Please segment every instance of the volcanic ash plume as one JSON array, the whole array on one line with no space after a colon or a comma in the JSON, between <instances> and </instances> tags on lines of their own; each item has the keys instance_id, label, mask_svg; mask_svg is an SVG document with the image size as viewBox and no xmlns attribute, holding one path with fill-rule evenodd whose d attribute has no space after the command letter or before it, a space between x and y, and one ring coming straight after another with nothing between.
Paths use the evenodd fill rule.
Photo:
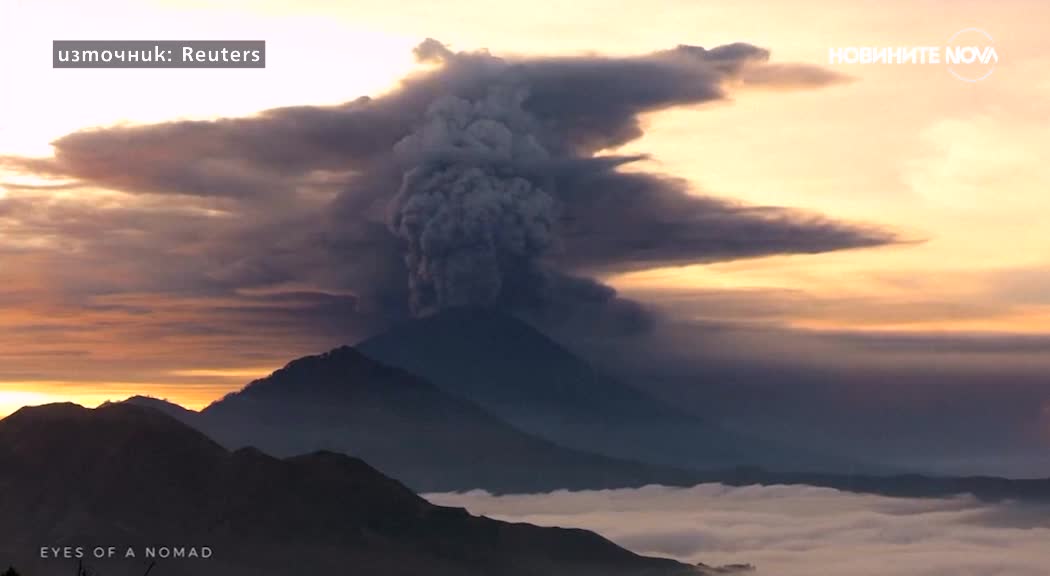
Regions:
<instances>
[{"instance_id":1,"label":"volcanic ash plume","mask_svg":"<svg viewBox=\"0 0 1050 576\"><path fill-rule=\"evenodd\" d=\"M538 260L552 245L556 213L555 199L523 173L521 165L543 161L549 156L528 128L530 120L520 107L523 92L492 87L485 98L475 101L449 96L437 100L427 109L423 126L396 144L394 153L406 169L399 191L391 204L389 227L405 244L413 311L419 315L454 306L498 304L505 296L509 282L534 282L540 275Z\"/></svg>"}]
</instances>

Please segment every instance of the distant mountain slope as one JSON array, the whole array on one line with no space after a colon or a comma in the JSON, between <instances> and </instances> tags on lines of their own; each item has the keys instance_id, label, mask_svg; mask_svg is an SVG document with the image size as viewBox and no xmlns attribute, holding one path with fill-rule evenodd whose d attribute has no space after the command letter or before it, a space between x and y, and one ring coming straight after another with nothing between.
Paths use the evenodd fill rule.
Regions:
<instances>
[{"instance_id":1,"label":"distant mountain slope","mask_svg":"<svg viewBox=\"0 0 1050 576\"><path fill-rule=\"evenodd\" d=\"M155 573L161 576L297 576L305 574L381 574L387 576L486 576L497 574L512 576L650 576L692 574L695 570L671 561L639 557L587 531L541 528L471 516L463 510L435 507L358 459L324 452L279 461L250 448L230 453L201 434L156 410L117 403L92 410L68 404L23 409L0 422L0 563L17 565L25 574L72 573L72 562L38 559L40 546L134 546L209 546L215 554L209 560L162 561ZM140 574L141 559L95 563L106 574Z\"/></svg>"},{"instance_id":2,"label":"distant mountain slope","mask_svg":"<svg viewBox=\"0 0 1050 576\"><path fill-rule=\"evenodd\" d=\"M320 450L340 452L359 457L418 491L463 490L481 488L496 492L528 492L569 489L638 486L650 483L691 484L694 474L680 470L625 461L563 448L550 442L519 431L470 402L447 393L417 377L379 363L346 346L321 355L298 359L266 378L254 382L197 413L153 399L137 398L129 402L157 407L203 431L230 449L251 445L277 456L289 456Z\"/></svg>"},{"instance_id":3,"label":"distant mountain slope","mask_svg":"<svg viewBox=\"0 0 1050 576\"><path fill-rule=\"evenodd\" d=\"M522 321L502 313L480 309L455 309L415 320L358 343L357 348L370 357L417 374L446 391L476 403L520 429L571 448L665 465L715 469L744 465L758 465L782 471L850 469L843 461L744 437L674 409L646 393L602 373Z\"/></svg>"},{"instance_id":4,"label":"distant mountain slope","mask_svg":"<svg viewBox=\"0 0 1050 576\"><path fill-rule=\"evenodd\" d=\"M651 483L669 485L693 485L705 483L718 483L733 486L766 485L807 485L831 488L848 492L877 494L886 496L919 498L928 497L947 497L965 494L970 494L982 500L993 501L1010 500L1050 502L1050 479L1016 479L975 476L968 477L930 476L915 474L881 474L786 473L745 466L726 469L681 472L673 469L664 479L658 472ZM136 397L127 402L153 407L174 415L195 414L177 405L151 398Z\"/></svg>"},{"instance_id":5,"label":"distant mountain slope","mask_svg":"<svg viewBox=\"0 0 1050 576\"><path fill-rule=\"evenodd\" d=\"M805 473L782 473L753 468L742 468L701 474L700 483L718 483L733 486L766 485L804 485L831 488L847 492L875 494L894 497L921 498L933 498L948 497L969 494L980 500L993 502L1010 500L1030 502L1050 502L1050 479L1018 479L984 476L932 476L917 474L873 475L860 475Z\"/></svg>"}]
</instances>

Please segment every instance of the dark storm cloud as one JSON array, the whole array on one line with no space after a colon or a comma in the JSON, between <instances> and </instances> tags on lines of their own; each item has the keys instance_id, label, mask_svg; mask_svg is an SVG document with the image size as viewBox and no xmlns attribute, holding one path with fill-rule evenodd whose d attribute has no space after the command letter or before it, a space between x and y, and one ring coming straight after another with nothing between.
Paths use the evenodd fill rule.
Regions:
<instances>
[{"instance_id":1,"label":"dark storm cloud","mask_svg":"<svg viewBox=\"0 0 1050 576\"><path fill-rule=\"evenodd\" d=\"M2 158L0 164L45 176L76 179L86 184L138 194L178 194L195 196L248 197L293 193L295 186L308 181L307 176L315 172L347 173L381 150L389 149L411 119L388 117L365 97L338 107L293 107L270 110L251 117L223 119L212 121L189 121L95 129L72 133L53 142L55 158Z\"/></svg>"},{"instance_id":2,"label":"dark storm cloud","mask_svg":"<svg viewBox=\"0 0 1050 576\"><path fill-rule=\"evenodd\" d=\"M714 198L691 195L684 183L659 175L622 173L618 168L638 157L595 158L594 154L641 137L640 114L724 99L732 86L819 87L845 80L818 67L770 63L768 50L740 43L708 49L687 45L638 57L496 57L486 52L455 53L432 39L418 46L416 56L436 67L408 78L390 93L337 106L280 108L244 118L113 127L74 133L54 141L54 159L3 158L6 166L76 184L120 191L165 210L190 206L226 217L202 216L188 226L136 229L135 253L145 256L151 249L173 254L181 282L228 289L298 283L355 292L361 305L398 313L409 303L417 314L463 304L504 306L566 304L578 299L615 302L614 296L588 297L566 278L594 269L618 269L786 253L807 253L877 245L895 241L890 233L778 208L749 207ZM55 233L118 252L129 250L99 239L114 235L90 228L124 213L114 208L97 221L83 205L86 220L55 226ZM181 268L177 261L189 254L198 264Z\"/></svg>"},{"instance_id":3,"label":"dark storm cloud","mask_svg":"<svg viewBox=\"0 0 1050 576\"><path fill-rule=\"evenodd\" d=\"M363 97L343 105L326 107L304 106L268 110L253 117L105 128L74 133L54 141L55 159L4 158L5 164L41 174L75 179L135 193L167 193L212 196L234 196L289 192L288 188L313 171L347 172L372 168L387 159L395 143L412 133L431 107L447 105L449 97L492 108L487 112L516 132L527 130L543 145L562 155L577 152L583 155L628 142L642 135L638 114L725 98L724 83L767 69L763 84L816 87L841 81L845 78L816 67L801 65L787 67L766 65L768 51L742 43L710 49L688 46L634 58L573 57L501 59L484 52L455 54L434 40L426 40L416 51L420 58L442 63L440 70L407 79L399 90L377 98ZM490 96L499 93L523 100L518 111Z\"/></svg>"},{"instance_id":4,"label":"dark storm cloud","mask_svg":"<svg viewBox=\"0 0 1050 576\"><path fill-rule=\"evenodd\" d=\"M842 248L874 246L893 242L893 235L877 228L843 224L818 215L778 208L748 206L716 198L688 194L688 184L675 178L641 173L623 173L601 169L569 174L563 183L564 260L584 269L620 270L653 267L663 265L732 260L745 257L777 254L826 252L831 245Z\"/></svg>"}]
</instances>

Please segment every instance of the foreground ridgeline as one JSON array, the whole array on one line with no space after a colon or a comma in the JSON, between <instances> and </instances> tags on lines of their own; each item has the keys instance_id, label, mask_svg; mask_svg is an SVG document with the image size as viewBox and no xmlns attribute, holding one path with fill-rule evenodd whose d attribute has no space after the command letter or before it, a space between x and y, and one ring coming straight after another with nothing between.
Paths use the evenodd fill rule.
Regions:
<instances>
[{"instance_id":1,"label":"foreground ridgeline","mask_svg":"<svg viewBox=\"0 0 1050 576\"><path fill-rule=\"evenodd\" d=\"M92 410L67 403L22 409L0 423L0 561L18 566L25 575L74 573L77 559L41 558L42 548L81 548L99 574L138 574L151 563L140 553L149 548L210 550L211 558L158 559L155 576L272 576L337 573L400 575L614 576L695 574L699 569L671 561L640 557L586 531L535 527L472 516L462 509L436 507L355 457L323 452L279 460L251 448L230 452L200 433L155 409L122 404L108 405ZM94 549L117 551L114 557L95 560ZM139 552L133 559L123 558L127 550Z\"/></svg>"}]
</instances>

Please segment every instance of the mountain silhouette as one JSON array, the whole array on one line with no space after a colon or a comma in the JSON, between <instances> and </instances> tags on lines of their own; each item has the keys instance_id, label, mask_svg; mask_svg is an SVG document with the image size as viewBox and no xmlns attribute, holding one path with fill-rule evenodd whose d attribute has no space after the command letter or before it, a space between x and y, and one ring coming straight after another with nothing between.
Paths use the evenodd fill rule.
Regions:
<instances>
[{"instance_id":1,"label":"mountain silhouette","mask_svg":"<svg viewBox=\"0 0 1050 576\"><path fill-rule=\"evenodd\" d=\"M850 469L854 463L739 435L676 409L637 388L627 385L596 369L526 323L502 312L476 308L460 308L413 320L359 343L356 348L374 359L419 375L447 392L476 403L521 430L571 448L650 463L707 470L749 465L789 471L826 471Z\"/></svg>"},{"instance_id":2,"label":"mountain silhouette","mask_svg":"<svg viewBox=\"0 0 1050 576\"><path fill-rule=\"evenodd\" d=\"M758 466L725 465L696 470L640 463L562 447L514 428L475 404L448 393L409 373L372 360L353 348L343 347L321 355L302 358L226 397L198 413L160 399L132 397L126 403L158 409L202 431L231 449L253 445L279 457L326 450L357 456L420 492L459 491L480 488L499 493L642 486L646 484L685 485L716 483L731 485L814 485L852 492L911 497L940 497L968 493L984 500L1050 501L1050 480L1020 480L986 477L940 477L911 474L879 474L849 472L795 471L785 462L797 453L785 450L781 470ZM673 413L670 417L687 419L673 428L656 419L649 434L685 433L720 437L726 433ZM667 435L663 442L688 448L702 443ZM613 438L625 438L613 420L604 427ZM619 416L625 420L630 416L629 407L621 406ZM672 410L655 402L652 410ZM599 380L590 384L596 387L611 381ZM753 449L755 444L735 444Z\"/></svg>"},{"instance_id":3,"label":"mountain silhouette","mask_svg":"<svg viewBox=\"0 0 1050 576\"><path fill-rule=\"evenodd\" d=\"M632 462L563 448L547 440L521 432L472 403L445 392L422 379L370 359L351 347L342 347L321 355L304 357L218 401L198 413L159 400L137 397L127 402L158 408L202 431L230 449L251 445L280 458L324 449L359 457L418 491L442 491L480 488L495 492L528 492L570 489L639 486L650 483L691 484L696 476L689 471Z\"/></svg>"},{"instance_id":4,"label":"mountain silhouette","mask_svg":"<svg viewBox=\"0 0 1050 576\"><path fill-rule=\"evenodd\" d=\"M160 561L152 574L187 576L346 574L420 575L653 576L695 573L693 569L669 560L644 558L622 549L591 532L506 523L470 515L464 510L434 506L359 459L325 451L281 460L249 448L230 452L197 431L157 410L126 404L111 404L92 410L67 404L22 409L0 423L0 563L17 565L26 575L72 572L73 562L39 558L40 547L110 546L143 550L148 546L207 547L214 552L211 558ZM131 574L146 560L120 559L97 561L101 574Z\"/></svg>"}]
</instances>

